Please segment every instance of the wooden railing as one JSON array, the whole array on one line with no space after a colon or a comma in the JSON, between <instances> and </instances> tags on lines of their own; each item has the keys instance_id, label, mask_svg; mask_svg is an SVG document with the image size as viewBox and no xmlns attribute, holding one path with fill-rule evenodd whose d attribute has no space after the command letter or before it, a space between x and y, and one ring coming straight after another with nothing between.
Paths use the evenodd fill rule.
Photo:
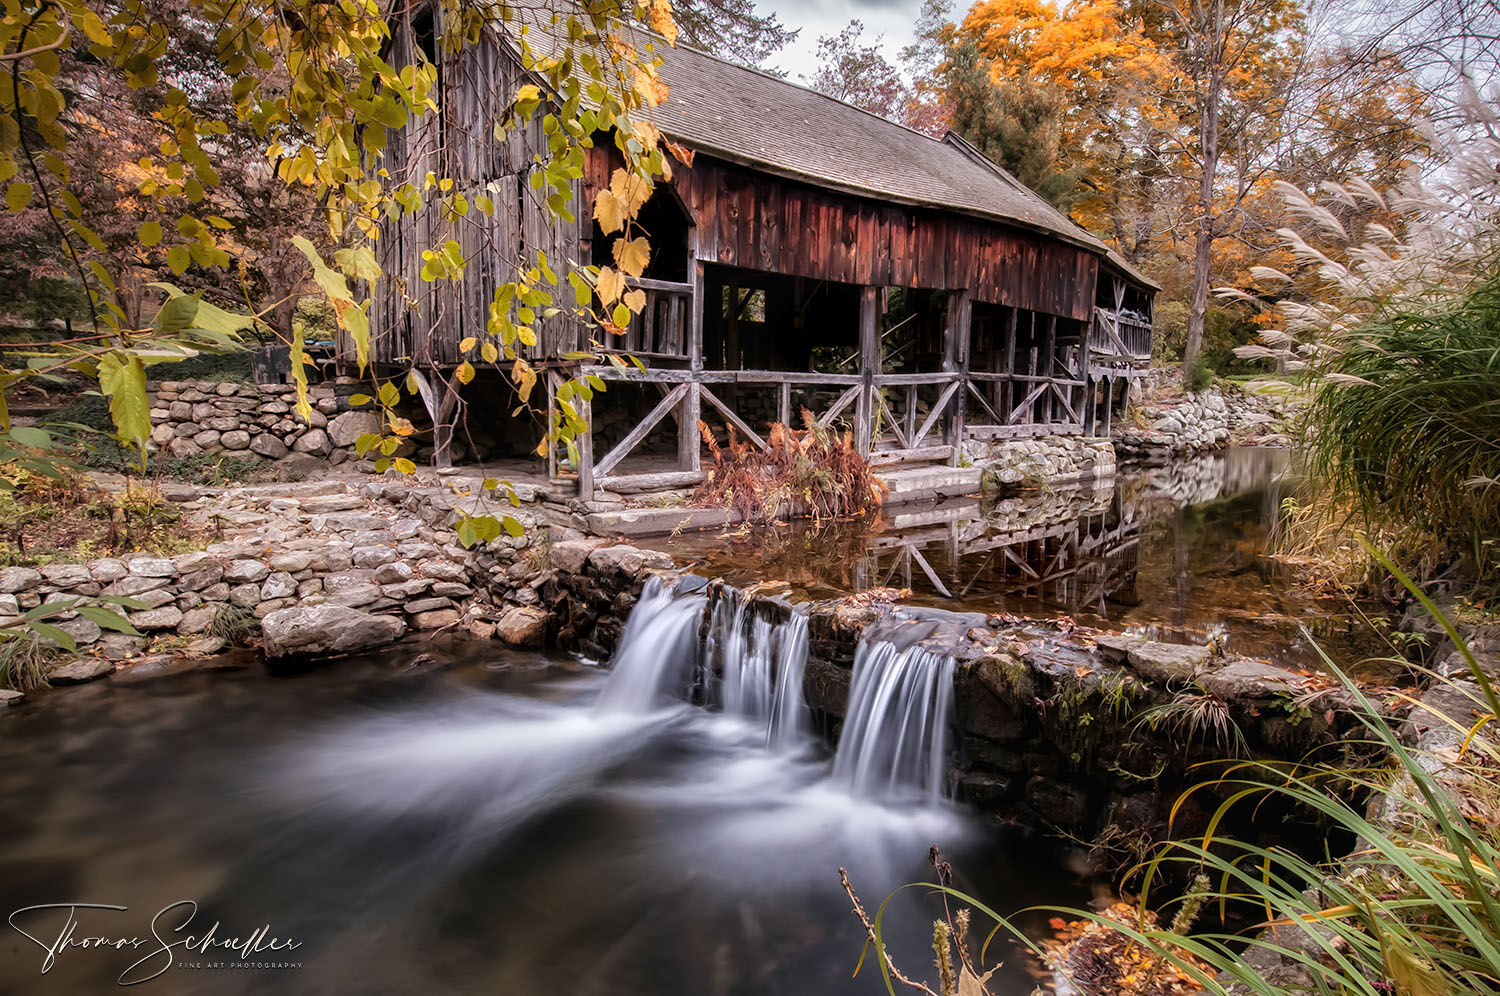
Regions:
<instances>
[{"instance_id":1,"label":"wooden railing","mask_svg":"<svg viewBox=\"0 0 1500 996\"><path fill-rule=\"evenodd\" d=\"M630 288L645 291L646 303L640 314L632 319L624 336L609 336L604 344L609 351L630 354L646 359L688 359L690 355L689 328L693 290L692 284L630 277L628 284Z\"/></svg>"},{"instance_id":2,"label":"wooden railing","mask_svg":"<svg viewBox=\"0 0 1500 996\"><path fill-rule=\"evenodd\" d=\"M951 458L963 378L957 372L876 375L868 385L860 375L789 371L733 370L728 371L620 368L611 365L589 364L578 372L611 381L659 384L664 394L658 403L624 438L595 460L591 445L580 446L580 459L588 464L583 477L595 488L619 478L618 467L673 410L695 422L701 413L730 425L741 438L761 450L768 448L763 426L751 427L735 409L724 388L767 386L777 388L776 420L794 426L797 414L792 405L794 389L806 400L821 394L822 400L815 406L808 405L819 425L832 426L843 417L856 425L864 418L871 425L869 459L876 465L912 460L941 460ZM684 486L702 479L691 454L696 452L697 435L692 433L679 471L647 475L656 487ZM898 416L886 392L900 392L906 401ZM917 397L924 386L935 398L923 413Z\"/></svg>"},{"instance_id":3,"label":"wooden railing","mask_svg":"<svg viewBox=\"0 0 1500 996\"><path fill-rule=\"evenodd\" d=\"M1089 331L1088 344L1091 352L1107 356L1135 360L1149 359L1151 354L1152 332L1151 326L1124 314L1096 307L1094 321Z\"/></svg>"},{"instance_id":4,"label":"wooden railing","mask_svg":"<svg viewBox=\"0 0 1500 996\"><path fill-rule=\"evenodd\" d=\"M970 371L967 376L970 399L968 433L977 436L995 437L1081 433L1086 407L1086 384L1064 372L1051 376Z\"/></svg>"}]
</instances>

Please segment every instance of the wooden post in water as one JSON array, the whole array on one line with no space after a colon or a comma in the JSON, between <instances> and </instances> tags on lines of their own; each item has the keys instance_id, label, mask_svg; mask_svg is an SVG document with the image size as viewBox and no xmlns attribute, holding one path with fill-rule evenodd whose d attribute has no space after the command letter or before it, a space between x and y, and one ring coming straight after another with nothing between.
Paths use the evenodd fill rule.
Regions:
<instances>
[{"instance_id":1,"label":"wooden post in water","mask_svg":"<svg viewBox=\"0 0 1500 996\"><path fill-rule=\"evenodd\" d=\"M701 260L690 259L692 291L688 303L687 348L690 372L696 381L690 384L681 404L679 423L678 470L695 472L701 469L701 449L698 429L701 401L697 379L703 369L704 265Z\"/></svg>"},{"instance_id":2,"label":"wooden post in water","mask_svg":"<svg viewBox=\"0 0 1500 996\"><path fill-rule=\"evenodd\" d=\"M879 321L878 288L864 285L861 289L859 324L859 344L861 387L857 402L854 441L856 450L867 457L873 450L872 428L875 415L874 378L881 364L878 329Z\"/></svg>"},{"instance_id":3,"label":"wooden post in water","mask_svg":"<svg viewBox=\"0 0 1500 996\"><path fill-rule=\"evenodd\" d=\"M945 442L952 447L949 458L949 466L958 466L963 456L965 429L966 399L969 388L968 379L969 354L972 320L972 300L969 290L949 292L946 304L942 369L957 373L959 378L958 387L951 402L952 408L946 425Z\"/></svg>"}]
</instances>

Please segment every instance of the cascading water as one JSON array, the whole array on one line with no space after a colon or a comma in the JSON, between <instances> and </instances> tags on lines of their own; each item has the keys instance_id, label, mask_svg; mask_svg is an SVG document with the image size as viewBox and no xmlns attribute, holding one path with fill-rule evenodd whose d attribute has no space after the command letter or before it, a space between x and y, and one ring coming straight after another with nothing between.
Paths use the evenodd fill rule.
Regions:
<instances>
[{"instance_id":1,"label":"cascading water","mask_svg":"<svg viewBox=\"0 0 1500 996\"><path fill-rule=\"evenodd\" d=\"M791 748L809 729L802 691L808 649L806 617L797 614L778 624L754 612L751 601L735 589L724 589L716 602L711 617L708 638L710 683L717 674L717 699L725 714L765 728L768 745L780 749Z\"/></svg>"},{"instance_id":2,"label":"cascading water","mask_svg":"<svg viewBox=\"0 0 1500 996\"><path fill-rule=\"evenodd\" d=\"M663 697L682 699L692 680L699 656L698 632L706 599L702 593L676 590L654 576L648 582L621 635L611 674L598 701L598 709L609 712L645 712L658 706Z\"/></svg>"},{"instance_id":3,"label":"cascading water","mask_svg":"<svg viewBox=\"0 0 1500 996\"><path fill-rule=\"evenodd\" d=\"M707 704L721 707L725 715L764 732L765 742L778 753L809 744L810 714L804 701L803 684L809 649L807 617L798 613L776 623L739 590L722 587L713 599L701 671L699 629L708 598L700 589L686 590L652 578L626 624L598 709L611 714L644 713L659 707L666 698L685 700L700 674ZM828 784L857 800L942 802L946 787L945 769L954 666L953 658L923 650L917 641L931 630L907 630L900 642L893 642L894 633L872 633L858 645L844 727Z\"/></svg>"},{"instance_id":4,"label":"cascading water","mask_svg":"<svg viewBox=\"0 0 1500 996\"><path fill-rule=\"evenodd\" d=\"M902 647L886 639L862 640L857 651L846 719L835 758L833 778L856 797L876 799L919 798L935 804L946 794L945 768L954 665L952 657L932 653L915 644Z\"/></svg>"},{"instance_id":5,"label":"cascading water","mask_svg":"<svg viewBox=\"0 0 1500 996\"><path fill-rule=\"evenodd\" d=\"M786 749L803 740L810 731L809 712L804 702L803 687L809 647L807 616L797 613L776 629L777 647L776 683L767 740L773 748Z\"/></svg>"}]
</instances>

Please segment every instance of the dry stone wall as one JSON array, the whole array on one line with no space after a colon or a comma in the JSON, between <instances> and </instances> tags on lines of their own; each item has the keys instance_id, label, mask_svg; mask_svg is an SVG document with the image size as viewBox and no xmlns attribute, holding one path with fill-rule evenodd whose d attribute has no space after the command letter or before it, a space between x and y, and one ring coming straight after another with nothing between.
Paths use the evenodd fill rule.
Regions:
<instances>
[{"instance_id":1,"label":"dry stone wall","mask_svg":"<svg viewBox=\"0 0 1500 996\"><path fill-rule=\"evenodd\" d=\"M197 380L151 382L148 386L153 430L150 443L155 450L181 459L204 453L263 460L339 464L354 458L354 442L364 433L378 431L378 420L371 412L351 410L346 397L354 391L353 385L318 384L309 388L310 414L306 419L297 414L295 385L255 384Z\"/></svg>"},{"instance_id":2,"label":"dry stone wall","mask_svg":"<svg viewBox=\"0 0 1500 996\"><path fill-rule=\"evenodd\" d=\"M1113 478L1116 471L1115 450L1110 440L1071 435L1058 435L1016 439L969 439L964 443L965 455L973 465L982 469L984 486L989 489L1046 484L1052 485Z\"/></svg>"}]
</instances>

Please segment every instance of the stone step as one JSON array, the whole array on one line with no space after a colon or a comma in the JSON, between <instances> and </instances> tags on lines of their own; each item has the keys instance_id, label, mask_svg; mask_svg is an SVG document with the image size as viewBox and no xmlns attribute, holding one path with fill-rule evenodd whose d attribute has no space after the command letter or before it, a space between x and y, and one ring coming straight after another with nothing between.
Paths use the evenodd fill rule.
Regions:
<instances>
[{"instance_id":1,"label":"stone step","mask_svg":"<svg viewBox=\"0 0 1500 996\"><path fill-rule=\"evenodd\" d=\"M888 506L943 497L975 494L980 490L981 472L978 468L935 466L909 467L883 472L878 475L891 489L884 502Z\"/></svg>"},{"instance_id":2,"label":"stone step","mask_svg":"<svg viewBox=\"0 0 1500 996\"><path fill-rule=\"evenodd\" d=\"M623 508L618 510L594 512L586 515L587 531L596 535L609 535L631 537L662 535L680 531L689 531L708 528L719 528L739 521L738 513L724 509L650 508Z\"/></svg>"}]
</instances>

